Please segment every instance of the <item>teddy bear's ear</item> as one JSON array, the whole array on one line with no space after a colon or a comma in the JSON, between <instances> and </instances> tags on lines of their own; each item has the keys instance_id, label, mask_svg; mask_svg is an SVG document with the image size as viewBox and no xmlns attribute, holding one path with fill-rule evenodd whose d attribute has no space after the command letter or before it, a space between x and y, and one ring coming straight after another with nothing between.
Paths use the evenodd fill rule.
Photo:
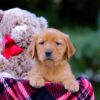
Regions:
<instances>
[{"instance_id":1,"label":"teddy bear's ear","mask_svg":"<svg viewBox=\"0 0 100 100\"><path fill-rule=\"evenodd\" d=\"M4 10L0 10L0 22L2 20L4 12L2 11Z\"/></svg>"},{"instance_id":2,"label":"teddy bear's ear","mask_svg":"<svg viewBox=\"0 0 100 100\"><path fill-rule=\"evenodd\" d=\"M43 17L39 17L38 19L40 26L41 29L47 28L48 27L48 23L46 19Z\"/></svg>"}]
</instances>

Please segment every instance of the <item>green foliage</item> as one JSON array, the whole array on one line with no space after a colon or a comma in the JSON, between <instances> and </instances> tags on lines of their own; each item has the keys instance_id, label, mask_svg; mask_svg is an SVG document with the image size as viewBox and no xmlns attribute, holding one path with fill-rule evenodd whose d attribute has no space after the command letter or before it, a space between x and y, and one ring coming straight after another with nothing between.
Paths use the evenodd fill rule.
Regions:
<instances>
[{"instance_id":1,"label":"green foliage","mask_svg":"<svg viewBox=\"0 0 100 100\"><path fill-rule=\"evenodd\" d=\"M100 76L100 30L95 30L95 31L90 28L86 27L82 27L76 26L78 27L65 27L61 28L62 31L70 35L70 37L76 49L76 51L75 55L71 58L70 62L72 69L72 70L76 76L80 76L78 75L85 73L83 74L87 74L85 72L89 69L93 71L93 75L97 74L97 72ZM95 95L95 100L100 100L100 91L98 87L100 87L100 83L94 82L95 81L91 82L93 86ZM92 74L88 72L88 76L90 74Z\"/></svg>"},{"instance_id":2,"label":"green foliage","mask_svg":"<svg viewBox=\"0 0 100 100\"><path fill-rule=\"evenodd\" d=\"M96 27L97 23L98 24L97 20L99 12L100 7L100 3L99 0L91 0L93 1L89 0L0 0L0 9L7 9L15 7L19 7L25 9L26 9L33 12L34 13L35 13L40 16L42 15L48 19L51 26L57 27L59 26L68 24L68 23L72 25L87 25L91 26ZM5 5L6 4L8 5Z\"/></svg>"},{"instance_id":3,"label":"green foliage","mask_svg":"<svg viewBox=\"0 0 100 100\"><path fill-rule=\"evenodd\" d=\"M99 31L93 31L92 29L88 28L81 28L77 27L79 28L73 28L73 30L69 28L64 28L62 29L64 32L71 33L69 34L71 38L71 39L74 44L76 48L76 53L73 57L70 63L72 64L73 71L77 74L79 74L79 72L84 72L88 69L91 69L94 73L95 74L100 73L100 60L99 62L100 58L100 43L99 45L100 39L100 33L97 32Z\"/></svg>"},{"instance_id":4,"label":"green foliage","mask_svg":"<svg viewBox=\"0 0 100 100\"><path fill-rule=\"evenodd\" d=\"M100 45L99 47L100 34L89 34L85 35L83 38L82 36L83 41L82 42L80 41L77 42L80 43L80 48L77 44L76 47L78 49L79 49L75 56L75 60L78 61L82 62L83 65L86 66L87 69L92 69L94 73L96 73L100 71L99 65L100 67L100 60L99 62L100 58Z\"/></svg>"}]
</instances>

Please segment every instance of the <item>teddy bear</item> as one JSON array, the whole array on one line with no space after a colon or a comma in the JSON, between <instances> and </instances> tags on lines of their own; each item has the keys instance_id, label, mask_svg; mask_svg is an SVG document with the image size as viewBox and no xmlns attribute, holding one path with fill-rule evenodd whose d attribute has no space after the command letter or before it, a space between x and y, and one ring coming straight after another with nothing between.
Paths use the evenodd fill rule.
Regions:
<instances>
[{"instance_id":1,"label":"teddy bear","mask_svg":"<svg viewBox=\"0 0 100 100\"><path fill-rule=\"evenodd\" d=\"M19 78L26 78L27 74L27 73L31 68L34 63L32 59L27 55L27 49L31 41L32 36L35 34L36 34L42 30L48 27L48 25L47 20L43 17L38 17L33 13L23 9L19 8L11 8L13 9L4 10L6 11L0 10L0 36L1 34L0 43L0 77L4 77Z\"/></svg>"}]
</instances>

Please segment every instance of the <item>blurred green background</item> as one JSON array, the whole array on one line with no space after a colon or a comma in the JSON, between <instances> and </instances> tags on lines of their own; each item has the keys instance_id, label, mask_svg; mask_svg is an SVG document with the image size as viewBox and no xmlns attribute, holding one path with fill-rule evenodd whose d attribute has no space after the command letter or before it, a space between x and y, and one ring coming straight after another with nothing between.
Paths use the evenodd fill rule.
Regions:
<instances>
[{"instance_id":1,"label":"blurred green background","mask_svg":"<svg viewBox=\"0 0 100 100\"><path fill-rule=\"evenodd\" d=\"M74 73L77 77L81 75L83 75L87 77L91 82L94 88L94 89L96 100L100 100L100 0L0 0L0 9L6 10L7 9L15 7L19 7L30 11L34 13L38 16L44 16L48 21L49 27L54 27L70 35L71 39L77 50L76 54L74 55L70 61L71 66Z\"/></svg>"}]
</instances>

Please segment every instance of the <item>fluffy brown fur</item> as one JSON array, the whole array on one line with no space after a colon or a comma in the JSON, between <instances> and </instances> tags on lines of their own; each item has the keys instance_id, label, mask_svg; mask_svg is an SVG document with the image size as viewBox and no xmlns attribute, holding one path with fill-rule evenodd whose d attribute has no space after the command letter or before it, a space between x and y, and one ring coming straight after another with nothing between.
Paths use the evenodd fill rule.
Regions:
<instances>
[{"instance_id":1,"label":"fluffy brown fur","mask_svg":"<svg viewBox=\"0 0 100 100\"><path fill-rule=\"evenodd\" d=\"M49 29L44 29L41 33L43 34L37 34L33 36L33 40L30 45L28 49L28 53L34 60L34 64L32 68L29 72L28 75L28 80L29 80L31 85L35 87L40 87L44 86L45 79L46 80L52 82L59 82L63 84L66 90L67 88L69 91L73 91L75 92L79 90L79 86L75 79L74 75L73 75L69 65L67 61L73 55L75 51L75 49L72 44L68 35L66 35L63 33L57 30L52 28L47 28ZM52 53L47 55L46 55L46 52Z\"/></svg>"}]
</instances>

